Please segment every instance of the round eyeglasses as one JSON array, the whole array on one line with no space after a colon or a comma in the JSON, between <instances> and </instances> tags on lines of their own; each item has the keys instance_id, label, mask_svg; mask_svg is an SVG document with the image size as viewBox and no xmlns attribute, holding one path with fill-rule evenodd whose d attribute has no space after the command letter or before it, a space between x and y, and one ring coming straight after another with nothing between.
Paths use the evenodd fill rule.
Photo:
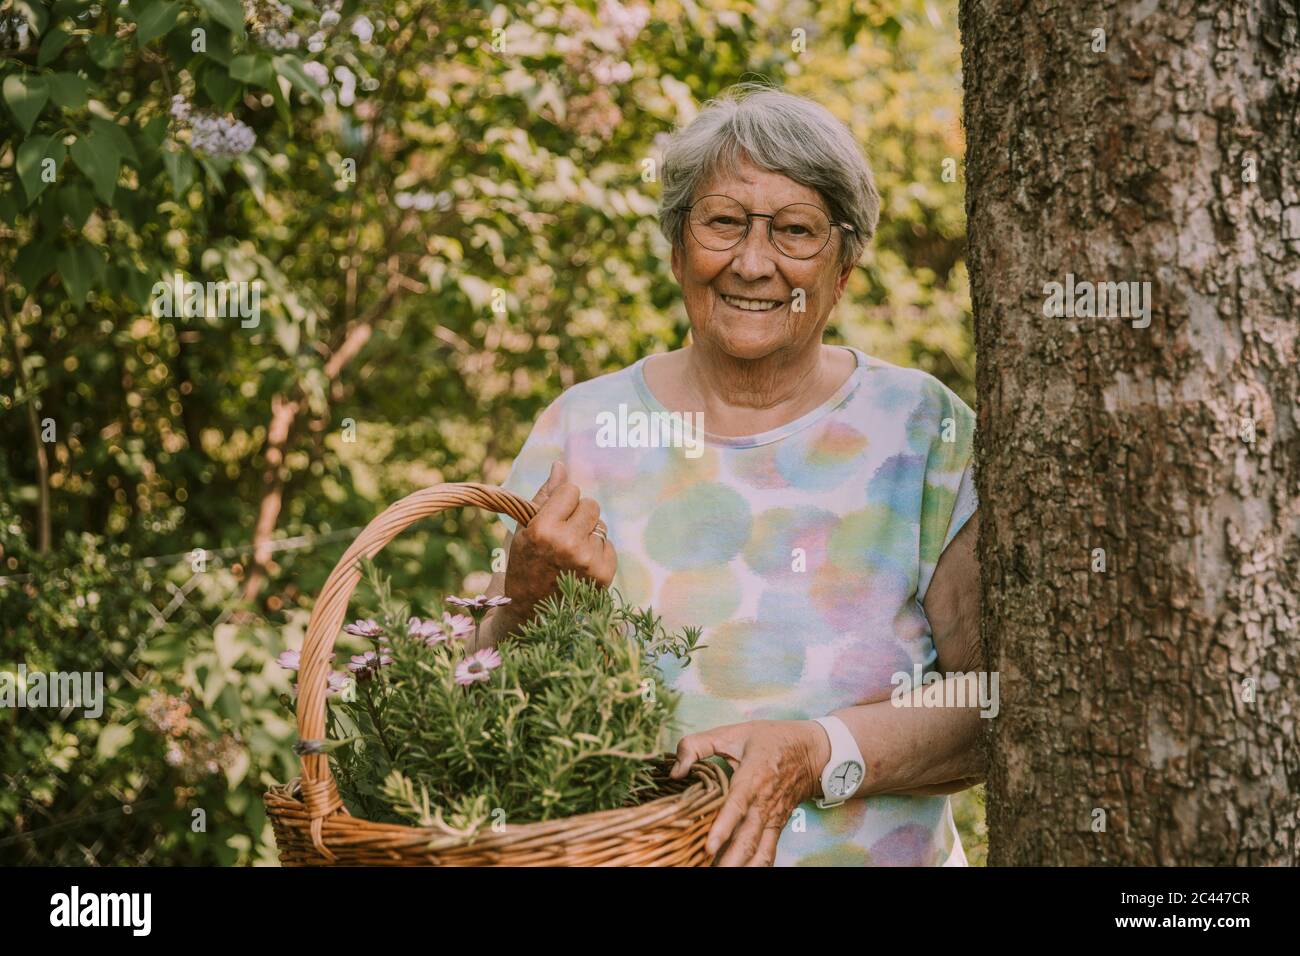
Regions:
<instances>
[{"instance_id":1,"label":"round eyeglasses","mask_svg":"<svg viewBox=\"0 0 1300 956\"><path fill-rule=\"evenodd\" d=\"M754 218L767 218L769 241L783 254L794 259L809 259L819 254L829 242L832 226L854 233L856 227L846 222L833 222L820 207L806 203L790 204L771 214L751 213L737 199L719 194L709 194L690 205L675 207L679 211L687 211L690 231L699 244L710 251L725 251L742 242L747 236Z\"/></svg>"}]
</instances>

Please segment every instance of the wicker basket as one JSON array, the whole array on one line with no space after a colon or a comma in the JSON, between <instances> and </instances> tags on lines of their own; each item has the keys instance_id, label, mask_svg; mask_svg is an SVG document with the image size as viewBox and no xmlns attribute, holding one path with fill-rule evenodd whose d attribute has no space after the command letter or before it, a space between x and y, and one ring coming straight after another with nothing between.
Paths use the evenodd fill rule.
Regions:
<instances>
[{"instance_id":1,"label":"wicker basket","mask_svg":"<svg viewBox=\"0 0 1300 956\"><path fill-rule=\"evenodd\" d=\"M696 761L687 777L675 781L667 776L674 756L665 753L654 765L655 789L646 803L545 822L511 825L502 832L482 832L469 842L433 829L374 823L350 815L344 807L324 754L303 755L301 777L268 790L265 799L283 865L504 865L509 866L602 865L707 866L711 863L703 843L727 792L728 776L716 762ZM475 483L438 484L405 497L370 522L348 549L328 577L311 616L301 656L297 717L300 740L324 738L327 676L350 597L360 578L357 560L375 555L415 520L469 504L507 515L524 526L537 514L537 506L505 490Z\"/></svg>"}]
</instances>

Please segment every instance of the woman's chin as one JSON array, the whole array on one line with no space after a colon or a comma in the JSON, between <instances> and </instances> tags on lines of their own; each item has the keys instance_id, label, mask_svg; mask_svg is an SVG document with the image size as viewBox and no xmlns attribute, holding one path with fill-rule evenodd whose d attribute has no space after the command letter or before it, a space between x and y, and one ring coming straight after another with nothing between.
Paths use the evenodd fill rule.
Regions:
<instances>
[{"instance_id":1,"label":"woman's chin","mask_svg":"<svg viewBox=\"0 0 1300 956\"><path fill-rule=\"evenodd\" d=\"M789 345L789 338L784 327L776 328L764 328L753 325L738 327L733 324L714 320L708 331L706 339L717 348L734 358L750 360L763 358Z\"/></svg>"}]
</instances>

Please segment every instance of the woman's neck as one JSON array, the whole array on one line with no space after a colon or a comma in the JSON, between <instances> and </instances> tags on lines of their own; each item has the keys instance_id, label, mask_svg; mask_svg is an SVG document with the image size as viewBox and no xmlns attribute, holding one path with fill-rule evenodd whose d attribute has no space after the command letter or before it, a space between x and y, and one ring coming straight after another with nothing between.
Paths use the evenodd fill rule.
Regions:
<instances>
[{"instance_id":1,"label":"woman's neck","mask_svg":"<svg viewBox=\"0 0 1300 956\"><path fill-rule=\"evenodd\" d=\"M706 431L719 435L742 435L759 433L792 421L825 401L844 381L834 362L835 350L816 343L813 348L795 352L781 351L753 360L739 359L720 350L697 342L684 349L680 386L684 404L690 409L703 411Z\"/></svg>"}]
</instances>

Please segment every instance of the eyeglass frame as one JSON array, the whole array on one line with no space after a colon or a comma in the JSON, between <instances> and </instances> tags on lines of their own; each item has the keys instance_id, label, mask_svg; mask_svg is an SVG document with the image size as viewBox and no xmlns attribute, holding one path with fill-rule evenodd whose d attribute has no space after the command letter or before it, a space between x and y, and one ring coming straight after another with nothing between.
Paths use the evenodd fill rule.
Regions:
<instances>
[{"instance_id":1,"label":"eyeglass frame","mask_svg":"<svg viewBox=\"0 0 1300 956\"><path fill-rule=\"evenodd\" d=\"M840 228L854 234L857 230L851 222L834 220L829 212L816 204L799 202L787 204L771 214L751 212L739 200L724 194L706 194L690 204L673 207L673 211L684 211L688 213L698 204L711 197L725 198L737 204L744 211L746 218L745 231L734 244L719 250L711 249L702 243L699 244L709 251L728 251L742 244L747 239L752 227L752 218L768 218L767 233L770 244L781 254L795 261L807 261L821 254L829 244L832 233L828 232L825 242L816 252L806 257L796 257L787 253L776 244L772 232L774 218L786 208L795 205L809 205L825 214L830 226ZM689 214L686 223L690 230Z\"/></svg>"}]
</instances>

